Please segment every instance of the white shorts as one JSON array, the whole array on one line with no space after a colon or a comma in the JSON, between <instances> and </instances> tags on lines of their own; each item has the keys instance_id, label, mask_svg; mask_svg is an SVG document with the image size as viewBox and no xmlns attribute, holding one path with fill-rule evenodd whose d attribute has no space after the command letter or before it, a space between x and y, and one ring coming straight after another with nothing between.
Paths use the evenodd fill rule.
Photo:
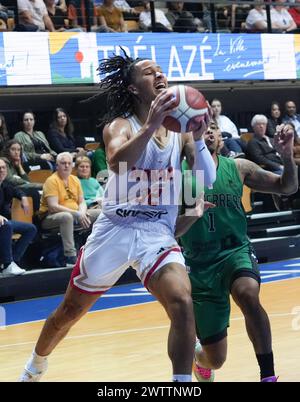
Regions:
<instances>
[{"instance_id":1,"label":"white shorts","mask_svg":"<svg viewBox=\"0 0 300 402\"><path fill-rule=\"evenodd\" d=\"M168 263L178 263L185 269L185 262L179 246L171 233L160 233L159 226L156 231L121 226L114 223L103 215L95 222L92 234L89 237L86 244L81 250L71 276L70 285L83 293L101 294L113 286L121 276L130 266L136 270L137 275L146 287L152 274Z\"/></svg>"}]
</instances>

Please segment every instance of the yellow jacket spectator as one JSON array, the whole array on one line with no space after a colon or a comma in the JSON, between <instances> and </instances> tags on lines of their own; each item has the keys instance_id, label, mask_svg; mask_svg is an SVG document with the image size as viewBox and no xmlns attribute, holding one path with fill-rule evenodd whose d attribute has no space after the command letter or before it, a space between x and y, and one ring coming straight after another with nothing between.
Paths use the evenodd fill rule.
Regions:
<instances>
[{"instance_id":1,"label":"yellow jacket spectator","mask_svg":"<svg viewBox=\"0 0 300 402\"><path fill-rule=\"evenodd\" d=\"M73 158L71 154L67 152L63 152L57 156L57 172L50 176L43 185L43 192L39 214L41 222L41 227L46 230L51 229L58 229L61 235L66 262L66 266L73 266L76 260L76 251L74 239L74 224L84 229L89 229L99 214L93 210L87 210L87 206L84 199L79 179L71 174L72 170L72 164Z\"/></svg>"}]
</instances>

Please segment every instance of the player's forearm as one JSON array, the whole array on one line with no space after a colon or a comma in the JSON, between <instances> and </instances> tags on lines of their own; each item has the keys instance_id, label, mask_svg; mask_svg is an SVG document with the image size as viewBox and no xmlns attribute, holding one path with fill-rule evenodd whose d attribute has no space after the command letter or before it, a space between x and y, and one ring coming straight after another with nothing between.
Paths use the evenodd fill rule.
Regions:
<instances>
[{"instance_id":1,"label":"player's forearm","mask_svg":"<svg viewBox=\"0 0 300 402\"><path fill-rule=\"evenodd\" d=\"M149 126L143 126L138 134L132 138L120 147L116 153L109 159L109 166L112 171L118 174L124 173L123 168L127 171L134 167L136 163L141 156L145 149L154 132ZM122 166L120 164L121 162L127 164Z\"/></svg>"},{"instance_id":2,"label":"player's forearm","mask_svg":"<svg viewBox=\"0 0 300 402\"><path fill-rule=\"evenodd\" d=\"M204 140L195 141L195 157L194 164L192 170L195 175L197 171L203 171L204 177L204 186L211 186L216 179L216 166L214 161L210 153L205 144Z\"/></svg>"},{"instance_id":3,"label":"player's forearm","mask_svg":"<svg viewBox=\"0 0 300 402\"><path fill-rule=\"evenodd\" d=\"M289 195L294 193L298 191L299 186L298 179L298 169L293 158L294 157L282 157L284 169L281 177L280 186L280 193L283 194Z\"/></svg>"}]
</instances>

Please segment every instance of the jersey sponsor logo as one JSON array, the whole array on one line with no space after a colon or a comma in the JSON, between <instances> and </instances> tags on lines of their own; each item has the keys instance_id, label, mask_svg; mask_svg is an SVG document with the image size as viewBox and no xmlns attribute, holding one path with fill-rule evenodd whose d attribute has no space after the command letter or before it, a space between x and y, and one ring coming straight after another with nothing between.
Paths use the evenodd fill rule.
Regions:
<instances>
[{"instance_id":1,"label":"jersey sponsor logo","mask_svg":"<svg viewBox=\"0 0 300 402\"><path fill-rule=\"evenodd\" d=\"M205 194L205 200L210 202L216 205L216 207L233 208L240 210L243 210L240 196L233 194L226 193L223 193L219 194Z\"/></svg>"},{"instance_id":2,"label":"jersey sponsor logo","mask_svg":"<svg viewBox=\"0 0 300 402\"><path fill-rule=\"evenodd\" d=\"M134 217L140 217L147 218L150 220L157 220L161 219L163 215L167 215L168 211L163 210L158 211L150 210L142 211L144 210L127 209L117 208L116 213L119 217L123 218Z\"/></svg>"}]
</instances>

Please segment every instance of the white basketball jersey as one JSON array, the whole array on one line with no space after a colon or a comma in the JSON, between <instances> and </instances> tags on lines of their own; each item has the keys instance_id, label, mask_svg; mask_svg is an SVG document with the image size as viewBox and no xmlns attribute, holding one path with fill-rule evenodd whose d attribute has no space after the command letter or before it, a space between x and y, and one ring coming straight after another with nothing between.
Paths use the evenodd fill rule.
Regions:
<instances>
[{"instance_id":1,"label":"white basketball jersey","mask_svg":"<svg viewBox=\"0 0 300 402\"><path fill-rule=\"evenodd\" d=\"M160 148L153 138L150 139L143 153L136 163L134 167L127 171L125 163L124 170L117 174L109 170L109 177L106 188L103 201L103 213L117 224L133 227L160 231L165 230L174 232L178 211L178 204L180 199L181 183L181 134L169 132L169 140L165 148ZM141 128L141 124L134 115L127 119L130 123L134 136ZM157 225L161 226L159 229Z\"/></svg>"}]
</instances>

